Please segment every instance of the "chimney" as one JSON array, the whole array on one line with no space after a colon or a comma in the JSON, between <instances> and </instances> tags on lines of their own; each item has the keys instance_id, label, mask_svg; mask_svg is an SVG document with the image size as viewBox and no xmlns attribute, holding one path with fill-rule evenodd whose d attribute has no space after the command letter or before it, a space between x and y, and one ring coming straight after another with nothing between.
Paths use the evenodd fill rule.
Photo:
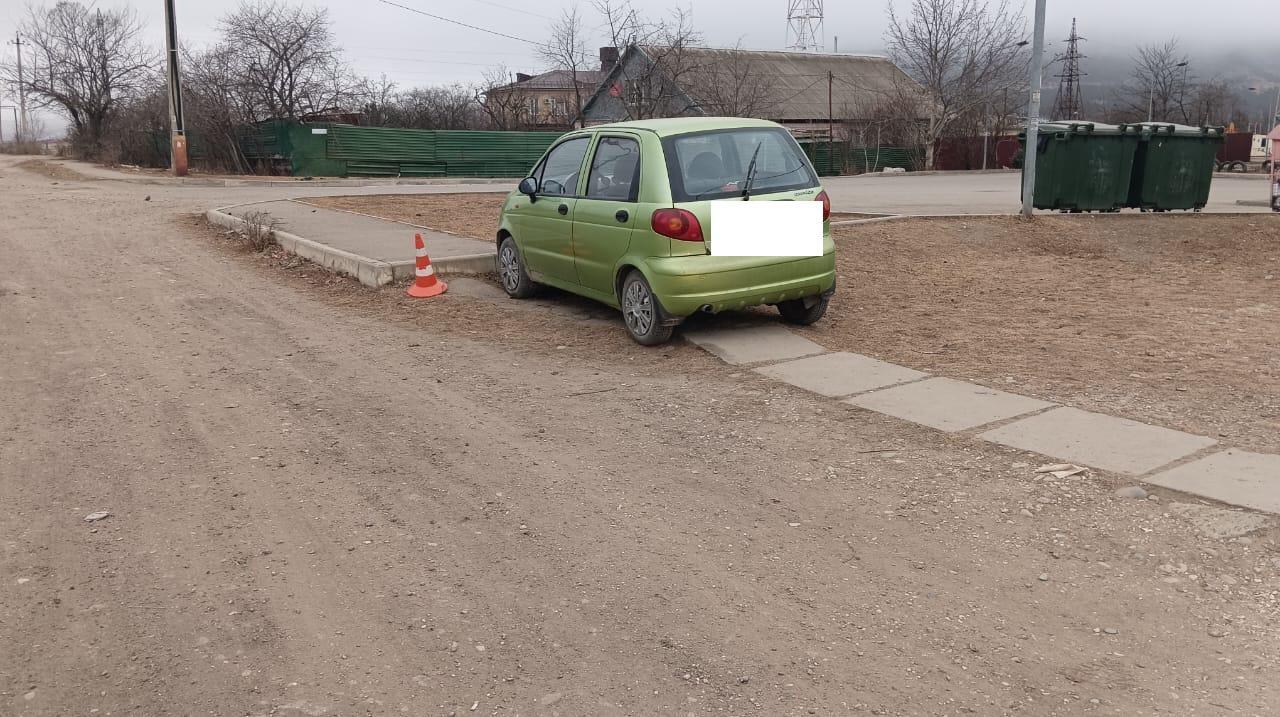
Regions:
<instances>
[{"instance_id":1,"label":"chimney","mask_svg":"<svg viewBox=\"0 0 1280 717\"><path fill-rule=\"evenodd\" d=\"M530 80L535 76L529 74L517 72L516 75L516 82L521 83Z\"/></svg>"},{"instance_id":2,"label":"chimney","mask_svg":"<svg viewBox=\"0 0 1280 717\"><path fill-rule=\"evenodd\" d=\"M600 68L603 73L609 73L617 64L619 60L619 52L617 47L612 46L600 47L599 53L600 61Z\"/></svg>"}]
</instances>

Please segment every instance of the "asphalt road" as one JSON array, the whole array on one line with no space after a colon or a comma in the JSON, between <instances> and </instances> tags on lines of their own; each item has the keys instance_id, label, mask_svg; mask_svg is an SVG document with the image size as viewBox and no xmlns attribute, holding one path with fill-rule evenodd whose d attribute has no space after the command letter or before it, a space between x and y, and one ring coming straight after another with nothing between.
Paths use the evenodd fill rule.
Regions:
<instances>
[{"instance_id":1,"label":"asphalt road","mask_svg":"<svg viewBox=\"0 0 1280 717\"><path fill-rule=\"evenodd\" d=\"M1277 702L1277 556L1274 530L1242 540L1203 537L1166 503L1115 498L1116 479L1103 475L1057 482L1031 474L1037 457L871 415L723 365L684 343L654 350L631 346L615 316L560 296L524 305L461 289L426 305L235 252L190 218L193 212L243 199L248 192L47 179L0 159L0 714L20 715L311 714L517 715L1100 714L1271 714Z\"/></svg>"},{"instance_id":2,"label":"asphalt road","mask_svg":"<svg viewBox=\"0 0 1280 717\"><path fill-rule=\"evenodd\" d=\"M940 214L1009 214L1019 212L1021 207L1021 174L1017 172L963 173L876 175L824 178L823 182L833 200L833 206L841 211L923 215ZM1238 206L1237 200L1268 201L1268 185L1263 175L1219 176L1212 181L1209 204L1204 210L1210 212L1269 212L1267 206Z\"/></svg>"}]
</instances>

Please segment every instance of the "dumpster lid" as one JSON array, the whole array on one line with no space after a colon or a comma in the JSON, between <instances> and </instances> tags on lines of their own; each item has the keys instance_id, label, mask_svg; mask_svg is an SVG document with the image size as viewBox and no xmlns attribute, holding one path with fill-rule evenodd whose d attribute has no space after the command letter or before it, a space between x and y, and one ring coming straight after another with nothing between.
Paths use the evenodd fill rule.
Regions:
<instances>
[{"instance_id":1,"label":"dumpster lid","mask_svg":"<svg viewBox=\"0 0 1280 717\"><path fill-rule=\"evenodd\" d=\"M1163 122L1140 122L1133 125L1139 127L1144 134L1149 134L1191 137L1220 137L1224 135L1225 128L1218 126L1193 126Z\"/></svg>"},{"instance_id":2,"label":"dumpster lid","mask_svg":"<svg viewBox=\"0 0 1280 717\"><path fill-rule=\"evenodd\" d=\"M1039 125L1039 132L1046 135L1053 134L1082 134L1105 135L1135 134L1140 131L1133 125L1120 125L1080 120L1060 120L1058 121L1042 121ZM1025 137L1025 129L1019 135Z\"/></svg>"}]
</instances>

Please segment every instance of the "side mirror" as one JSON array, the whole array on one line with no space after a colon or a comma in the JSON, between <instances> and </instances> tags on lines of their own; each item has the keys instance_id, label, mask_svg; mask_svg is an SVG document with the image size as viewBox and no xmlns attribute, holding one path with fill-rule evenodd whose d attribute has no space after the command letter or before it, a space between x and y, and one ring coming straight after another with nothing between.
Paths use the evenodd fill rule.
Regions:
<instances>
[{"instance_id":1,"label":"side mirror","mask_svg":"<svg viewBox=\"0 0 1280 717\"><path fill-rule=\"evenodd\" d=\"M518 191L523 194L529 196L531 200L535 199L537 193L538 185L536 178L532 177L526 177L518 184Z\"/></svg>"}]
</instances>

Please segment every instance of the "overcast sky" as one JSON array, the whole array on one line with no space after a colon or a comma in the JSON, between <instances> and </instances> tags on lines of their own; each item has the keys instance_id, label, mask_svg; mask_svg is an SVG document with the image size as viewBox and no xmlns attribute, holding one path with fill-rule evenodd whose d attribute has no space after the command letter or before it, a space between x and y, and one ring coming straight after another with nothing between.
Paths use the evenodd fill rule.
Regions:
<instances>
[{"instance_id":1,"label":"overcast sky","mask_svg":"<svg viewBox=\"0 0 1280 717\"><path fill-rule=\"evenodd\" d=\"M375 77L384 73L400 86L475 81L485 69L501 63L513 70L539 69L531 45L436 20L375 0L303 0L304 4L329 7L336 35L357 72ZM1277 47L1275 33L1275 0L1240 0L1219 4L1181 0L1122 2L1113 0L1048 0L1047 40L1054 42L1067 37L1072 16L1077 17L1093 51L1125 56L1137 44L1177 36L1190 53L1205 52L1231 47ZM709 45L728 46L740 40L746 48L779 49L785 47L786 0L632 0L636 9L662 15L678 4L692 9L694 21ZM399 4L533 41L544 38L549 24L572 0L394 0ZM840 52L882 53L888 0L826 0L825 36L829 50L838 36ZM238 4L238 0L177 0L179 31L185 43L200 46L215 40L217 19ZM131 4L145 20L158 48L163 40L163 0L126 3L119 0L97 0L103 8ZM23 0L0 0L0 37L10 41L26 6ZM591 27L599 29L599 19L588 0L578 2ZM12 58L13 46L2 45L5 58ZM1030 18L1035 3L1026 1L1026 13ZM909 0L893 0L900 8L909 5ZM4 96L0 104L12 104L14 99Z\"/></svg>"}]
</instances>

